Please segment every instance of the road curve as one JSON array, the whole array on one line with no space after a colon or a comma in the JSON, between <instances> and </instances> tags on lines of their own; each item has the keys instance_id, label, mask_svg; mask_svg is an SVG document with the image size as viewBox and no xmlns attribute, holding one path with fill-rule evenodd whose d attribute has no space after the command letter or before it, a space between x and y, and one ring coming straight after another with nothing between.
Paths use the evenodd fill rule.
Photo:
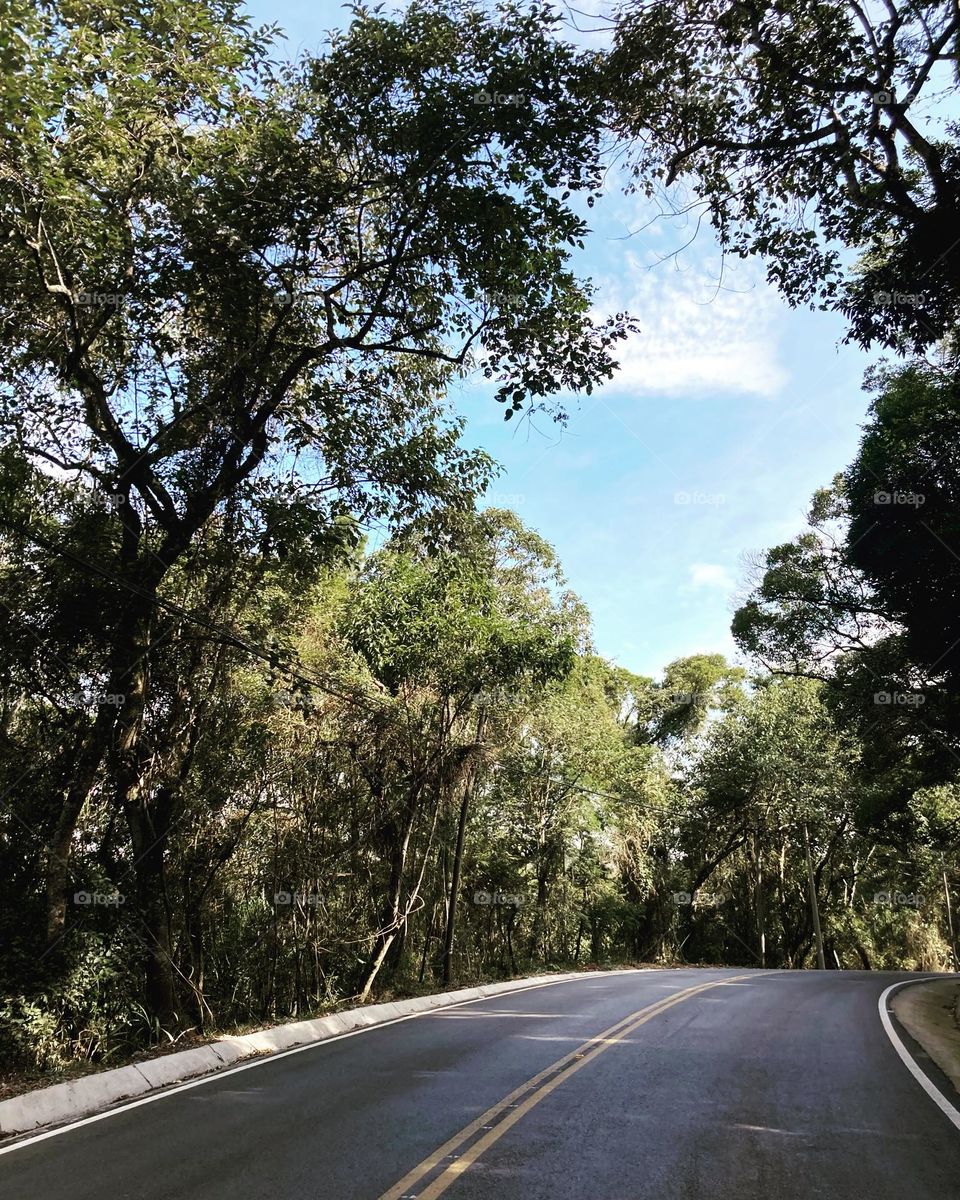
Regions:
<instances>
[{"instance_id":1,"label":"road curve","mask_svg":"<svg viewBox=\"0 0 960 1200\"><path fill-rule=\"evenodd\" d=\"M691 969L599 974L417 1016L234 1071L0 1154L0 1197L35 1200L434 1200L768 1200L960 1200L960 1134L901 1062L880 1021L877 1004L883 990L906 974Z\"/></svg>"}]
</instances>

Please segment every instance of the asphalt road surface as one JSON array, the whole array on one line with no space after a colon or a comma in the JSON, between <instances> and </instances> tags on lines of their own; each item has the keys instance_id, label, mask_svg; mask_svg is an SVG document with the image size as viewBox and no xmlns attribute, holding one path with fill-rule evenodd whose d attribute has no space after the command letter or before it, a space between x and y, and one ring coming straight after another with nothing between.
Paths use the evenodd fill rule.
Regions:
<instances>
[{"instance_id":1,"label":"asphalt road surface","mask_svg":"<svg viewBox=\"0 0 960 1200\"><path fill-rule=\"evenodd\" d=\"M879 1021L878 999L887 985L910 976L863 972L774 972L692 969L599 974L425 1014L258 1063L0 1155L0 1197L28 1200L431 1200L786 1200L960 1200L960 1133L903 1065Z\"/></svg>"}]
</instances>

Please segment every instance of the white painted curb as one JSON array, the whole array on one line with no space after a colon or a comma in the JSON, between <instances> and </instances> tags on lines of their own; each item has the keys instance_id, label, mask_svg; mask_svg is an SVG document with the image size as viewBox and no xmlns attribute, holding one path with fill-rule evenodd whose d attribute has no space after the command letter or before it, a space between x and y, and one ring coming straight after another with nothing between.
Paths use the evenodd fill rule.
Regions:
<instances>
[{"instance_id":1,"label":"white painted curb","mask_svg":"<svg viewBox=\"0 0 960 1200\"><path fill-rule=\"evenodd\" d=\"M545 984L594 977L602 972L586 971L562 974L536 976L353 1009L312 1020L286 1024L248 1034L224 1038L211 1044L84 1077L73 1082L53 1085L0 1102L0 1136L19 1134L88 1116L114 1104L189 1079L214 1073L243 1059L304 1046L358 1030L435 1009Z\"/></svg>"}]
</instances>

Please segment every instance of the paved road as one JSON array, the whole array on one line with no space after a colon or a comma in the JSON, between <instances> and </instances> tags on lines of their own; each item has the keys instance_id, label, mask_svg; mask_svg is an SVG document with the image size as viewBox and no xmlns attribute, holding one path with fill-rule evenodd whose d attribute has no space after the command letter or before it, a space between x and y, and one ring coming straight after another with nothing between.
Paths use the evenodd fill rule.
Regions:
<instances>
[{"instance_id":1,"label":"paved road","mask_svg":"<svg viewBox=\"0 0 960 1200\"><path fill-rule=\"evenodd\" d=\"M903 1066L881 1026L876 1003L885 986L907 976L883 973L676 970L597 975L423 1015L256 1065L0 1155L0 1196L28 1200L373 1200L414 1196L423 1200L553 1200L960 1200L960 1134Z\"/></svg>"}]
</instances>

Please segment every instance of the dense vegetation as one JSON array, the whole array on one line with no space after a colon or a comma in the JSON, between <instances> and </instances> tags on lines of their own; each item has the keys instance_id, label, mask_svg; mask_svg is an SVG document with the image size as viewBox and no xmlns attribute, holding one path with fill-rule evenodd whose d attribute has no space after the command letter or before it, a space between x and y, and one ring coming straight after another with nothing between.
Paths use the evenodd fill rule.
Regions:
<instances>
[{"instance_id":1,"label":"dense vegetation","mask_svg":"<svg viewBox=\"0 0 960 1200\"><path fill-rule=\"evenodd\" d=\"M669 664L658 681L610 665L592 647L589 613L568 588L551 546L509 511L481 507L495 464L464 446L445 388L468 370L488 378L508 417L594 387L610 376L629 317L591 320L591 288L570 270L570 252L588 233L576 201L597 199L613 131L632 140L634 172L651 186L693 169L722 234L731 229L717 183L737 140L722 122L680 154L676 122L697 121L696 84L677 113L644 106L637 38L673 72L677 56L760 43L750 60L771 122L787 80L765 81L762 64L787 61L773 31L829 10L841 54L846 5L785 5L769 27L746 5L735 29L692 42L661 4L626 10L608 60L565 45L546 7L505 5L494 20L463 4L419 3L398 19L361 11L323 55L282 66L231 0L4 3L0 227L0 396L0 1055L19 1071L54 1071L79 1060L113 1061L151 1042L309 1013L348 999L571 963L688 961L800 967L816 963L809 877L818 898L828 967L948 967L956 950L949 907L958 878L960 627L960 398L953 341L955 254L937 261L937 310L884 303L879 326L864 317L862 276L825 288L861 337L937 353L881 370L859 458L814 501L809 531L769 553L733 626L750 668L700 654ZM958 197L954 142L885 167L905 180L893 238L879 234L877 185L859 184L825 235L862 250L875 280L890 282ZM768 172L769 130L751 131L759 158L732 248L774 256L784 288L809 271L813 242L771 233L767 204L789 194L827 207L853 137L837 160L805 170L792 154L781 179ZM890 58L897 79L932 52L916 35ZM945 45L946 8L925 5L928 40ZM862 136L887 137L877 114ZM731 96L722 121L743 121Z\"/></svg>"}]
</instances>

